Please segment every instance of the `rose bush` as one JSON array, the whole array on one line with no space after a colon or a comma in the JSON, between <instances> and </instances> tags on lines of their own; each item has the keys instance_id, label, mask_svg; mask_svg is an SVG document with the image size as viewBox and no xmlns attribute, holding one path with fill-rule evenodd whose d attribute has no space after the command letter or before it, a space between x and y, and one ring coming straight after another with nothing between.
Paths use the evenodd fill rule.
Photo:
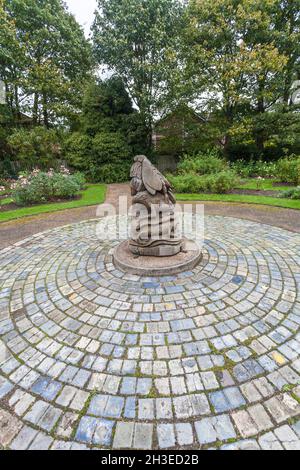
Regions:
<instances>
[{"instance_id":1,"label":"rose bush","mask_svg":"<svg viewBox=\"0 0 300 470\"><path fill-rule=\"evenodd\" d=\"M61 166L60 171L55 171L51 169L47 172L43 172L38 169L34 169L31 173L20 175L18 180L11 185L12 197L14 199L15 203L22 206L30 204L42 203L53 200L62 199L69 199L75 197L84 186L85 182L84 177L80 174L71 175L67 167Z\"/></svg>"}]
</instances>

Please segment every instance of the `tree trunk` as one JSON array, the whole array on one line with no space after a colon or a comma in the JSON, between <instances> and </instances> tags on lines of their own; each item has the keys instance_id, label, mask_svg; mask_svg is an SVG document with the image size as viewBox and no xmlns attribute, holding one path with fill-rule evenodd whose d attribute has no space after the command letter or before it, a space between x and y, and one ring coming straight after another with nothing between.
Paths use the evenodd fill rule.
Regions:
<instances>
[{"instance_id":1,"label":"tree trunk","mask_svg":"<svg viewBox=\"0 0 300 470\"><path fill-rule=\"evenodd\" d=\"M14 87L14 93L15 107L16 121L19 122L21 117L20 113L19 100L18 91L18 87L16 84Z\"/></svg>"},{"instance_id":2,"label":"tree trunk","mask_svg":"<svg viewBox=\"0 0 300 470\"><path fill-rule=\"evenodd\" d=\"M264 141L265 143L264 132L262 131L258 131L256 135L256 145L258 152L259 158L263 157L264 153Z\"/></svg>"},{"instance_id":3,"label":"tree trunk","mask_svg":"<svg viewBox=\"0 0 300 470\"><path fill-rule=\"evenodd\" d=\"M225 116L227 129L230 129L233 123L233 119L234 113L233 107L228 102L226 106L225 107ZM228 132L224 135L224 140L223 149L225 157L229 159L230 158L231 144L231 137Z\"/></svg>"},{"instance_id":4,"label":"tree trunk","mask_svg":"<svg viewBox=\"0 0 300 470\"><path fill-rule=\"evenodd\" d=\"M150 152L152 151L153 141L153 131L152 122L147 128L148 139L147 146L147 147Z\"/></svg>"},{"instance_id":5,"label":"tree trunk","mask_svg":"<svg viewBox=\"0 0 300 470\"><path fill-rule=\"evenodd\" d=\"M39 97L38 93L35 93L34 96L33 113L33 121L36 126L38 122L38 105Z\"/></svg>"},{"instance_id":6,"label":"tree trunk","mask_svg":"<svg viewBox=\"0 0 300 470\"><path fill-rule=\"evenodd\" d=\"M43 115L44 125L48 130L49 126L49 117L48 112L47 97L45 93L43 93Z\"/></svg>"},{"instance_id":7,"label":"tree trunk","mask_svg":"<svg viewBox=\"0 0 300 470\"><path fill-rule=\"evenodd\" d=\"M291 44L284 53L288 56L288 60L285 71L283 100L285 105L290 106L291 104L291 90L293 82L293 77L295 66L297 59L297 55L294 50ZM295 10L292 2L289 9L286 13L287 19L289 22L289 27L288 34L290 38L295 31L296 19L298 12L297 5Z\"/></svg>"},{"instance_id":8,"label":"tree trunk","mask_svg":"<svg viewBox=\"0 0 300 470\"><path fill-rule=\"evenodd\" d=\"M264 155L265 146L264 148L265 141L265 133L264 129L258 129L255 133L255 140L259 158L262 158ZM265 112L264 93L264 82L260 81L259 84L259 90L257 102L257 115L263 115Z\"/></svg>"},{"instance_id":9,"label":"tree trunk","mask_svg":"<svg viewBox=\"0 0 300 470\"><path fill-rule=\"evenodd\" d=\"M151 152L152 151L153 143L153 121L151 115L148 111L142 110L144 111L141 111L142 120L144 124L146 132L146 147L147 151Z\"/></svg>"}]
</instances>

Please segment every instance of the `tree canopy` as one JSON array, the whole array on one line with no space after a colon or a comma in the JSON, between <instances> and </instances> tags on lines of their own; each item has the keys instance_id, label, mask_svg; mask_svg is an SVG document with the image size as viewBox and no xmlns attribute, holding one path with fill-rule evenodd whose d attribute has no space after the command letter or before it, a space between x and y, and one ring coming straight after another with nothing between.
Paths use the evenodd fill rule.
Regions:
<instances>
[{"instance_id":1,"label":"tree canopy","mask_svg":"<svg viewBox=\"0 0 300 470\"><path fill-rule=\"evenodd\" d=\"M92 68L91 46L85 38L83 31L74 18L66 9L64 3L59 0L1 0L0 5L0 21L5 26L1 30L1 46L0 76L6 85L7 105L18 121L21 112L29 113L35 123L43 122L46 127L60 119L67 119L79 107L82 84Z\"/></svg>"},{"instance_id":2,"label":"tree canopy","mask_svg":"<svg viewBox=\"0 0 300 470\"><path fill-rule=\"evenodd\" d=\"M182 6L177 0L98 0L98 9L93 27L93 38L95 55L99 62L118 74L124 82L133 101L142 115L148 129L149 143L151 145L151 129L154 117L159 108L163 97L167 92L167 82L176 62L175 49L180 37L180 26L182 18Z\"/></svg>"},{"instance_id":3,"label":"tree canopy","mask_svg":"<svg viewBox=\"0 0 300 470\"><path fill-rule=\"evenodd\" d=\"M92 40L87 40L81 27L62 0L0 0L0 80L4 81L6 100L5 105L0 104L0 159L26 161L26 143L33 143L35 151L33 161L39 153L53 155L51 149L37 148L37 143L43 132L33 128L43 126L52 134L43 141L51 143L53 127L62 141L66 135L67 145L61 144L62 156L88 172L93 164L95 179L103 178L102 164L106 166L105 174L108 180L115 169L121 180L125 177L124 162L128 163L135 153L153 154L152 133L158 119L182 109L189 109L201 117L201 129L197 124L188 132L192 141L189 149L199 150L217 146L228 159L275 159L287 154L300 153L300 104L295 101L300 79L300 0L99 0L92 28ZM177 147L167 146L169 154L184 153L181 141L186 129L172 137ZM110 165L119 165L117 170Z\"/></svg>"}]
</instances>

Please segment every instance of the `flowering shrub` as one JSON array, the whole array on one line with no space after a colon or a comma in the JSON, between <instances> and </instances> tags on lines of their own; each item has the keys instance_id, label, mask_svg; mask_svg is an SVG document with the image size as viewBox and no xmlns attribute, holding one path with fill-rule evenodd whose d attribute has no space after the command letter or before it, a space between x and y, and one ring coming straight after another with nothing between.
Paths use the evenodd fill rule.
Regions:
<instances>
[{"instance_id":1,"label":"flowering shrub","mask_svg":"<svg viewBox=\"0 0 300 470\"><path fill-rule=\"evenodd\" d=\"M283 198L296 199L300 199L300 186L297 187L286 191L285 191L279 196Z\"/></svg>"},{"instance_id":2,"label":"flowering shrub","mask_svg":"<svg viewBox=\"0 0 300 470\"><path fill-rule=\"evenodd\" d=\"M0 196L6 191L6 188L4 186L0 186ZM0 198L0 210L2 206L2 201L1 196Z\"/></svg>"},{"instance_id":3,"label":"flowering shrub","mask_svg":"<svg viewBox=\"0 0 300 470\"><path fill-rule=\"evenodd\" d=\"M300 183L300 156L292 155L282 159L278 161L277 168L277 176L279 181L292 184L299 185Z\"/></svg>"},{"instance_id":4,"label":"flowering shrub","mask_svg":"<svg viewBox=\"0 0 300 470\"><path fill-rule=\"evenodd\" d=\"M68 199L76 196L83 187L85 183L84 179L81 174L71 175L68 169L62 166L59 172L57 172L51 169L47 172L43 172L38 169L35 169L30 173L26 175L20 175L18 180L11 185L12 196L17 205L22 205L46 202L55 199Z\"/></svg>"},{"instance_id":5,"label":"flowering shrub","mask_svg":"<svg viewBox=\"0 0 300 470\"><path fill-rule=\"evenodd\" d=\"M220 158L217 152L214 150L212 151L208 151L204 153L199 153L196 155L185 155L178 165L177 169L179 174L184 175L192 173L199 175L199 176L211 174L216 174L225 171L229 170L229 165L224 159Z\"/></svg>"},{"instance_id":6,"label":"flowering shrub","mask_svg":"<svg viewBox=\"0 0 300 470\"><path fill-rule=\"evenodd\" d=\"M258 176L256 179L256 184L257 190L261 190L263 189L263 185L265 180L266 179L261 176Z\"/></svg>"},{"instance_id":7,"label":"flowering shrub","mask_svg":"<svg viewBox=\"0 0 300 470\"><path fill-rule=\"evenodd\" d=\"M231 167L237 174L243 178L260 177L270 178L275 176L277 171L276 162L252 161L238 160L235 162L231 163Z\"/></svg>"},{"instance_id":8,"label":"flowering shrub","mask_svg":"<svg viewBox=\"0 0 300 470\"><path fill-rule=\"evenodd\" d=\"M201 192L220 193L225 193L233 189L237 182L237 175L232 169L231 171L228 163L224 159L220 158L217 152L214 150L192 156L185 155L178 166L178 172L177 176L167 175L176 192L181 193L197 193Z\"/></svg>"},{"instance_id":9,"label":"flowering shrub","mask_svg":"<svg viewBox=\"0 0 300 470\"><path fill-rule=\"evenodd\" d=\"M236 174L231 171L223 171L216 174L201 175L201 176L191 172L192 173L187 174L174 176L170 175L167 176L172 185L177 193L198 193L203 192L216 193L220 194L225 193L233 189L237 182Z\"/></svg>"}]
</instances>

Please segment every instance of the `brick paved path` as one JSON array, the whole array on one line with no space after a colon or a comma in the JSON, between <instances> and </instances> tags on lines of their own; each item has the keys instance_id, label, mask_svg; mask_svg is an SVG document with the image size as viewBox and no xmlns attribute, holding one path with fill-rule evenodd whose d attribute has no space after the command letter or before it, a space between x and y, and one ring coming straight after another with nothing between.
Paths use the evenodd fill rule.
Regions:
<instances>
[{"instance_id":1,"label":"brick paved path","mask_svg":"<svg viewBox=\"0 0 300 470\"><path fill-rule=\"evenodd\" d=\"M113 267L111 249L119 242L98 240L96 236L97 221L89 221L51 230L28 238L0 252L0 444L3 448L24 449L138 448L143 449L203 448L242 449L300 449L300 234L244 220L207 215L204 255L200 265L192 271L169 277L148 278L124 274Z\"/></svg>"}]
</instances>

